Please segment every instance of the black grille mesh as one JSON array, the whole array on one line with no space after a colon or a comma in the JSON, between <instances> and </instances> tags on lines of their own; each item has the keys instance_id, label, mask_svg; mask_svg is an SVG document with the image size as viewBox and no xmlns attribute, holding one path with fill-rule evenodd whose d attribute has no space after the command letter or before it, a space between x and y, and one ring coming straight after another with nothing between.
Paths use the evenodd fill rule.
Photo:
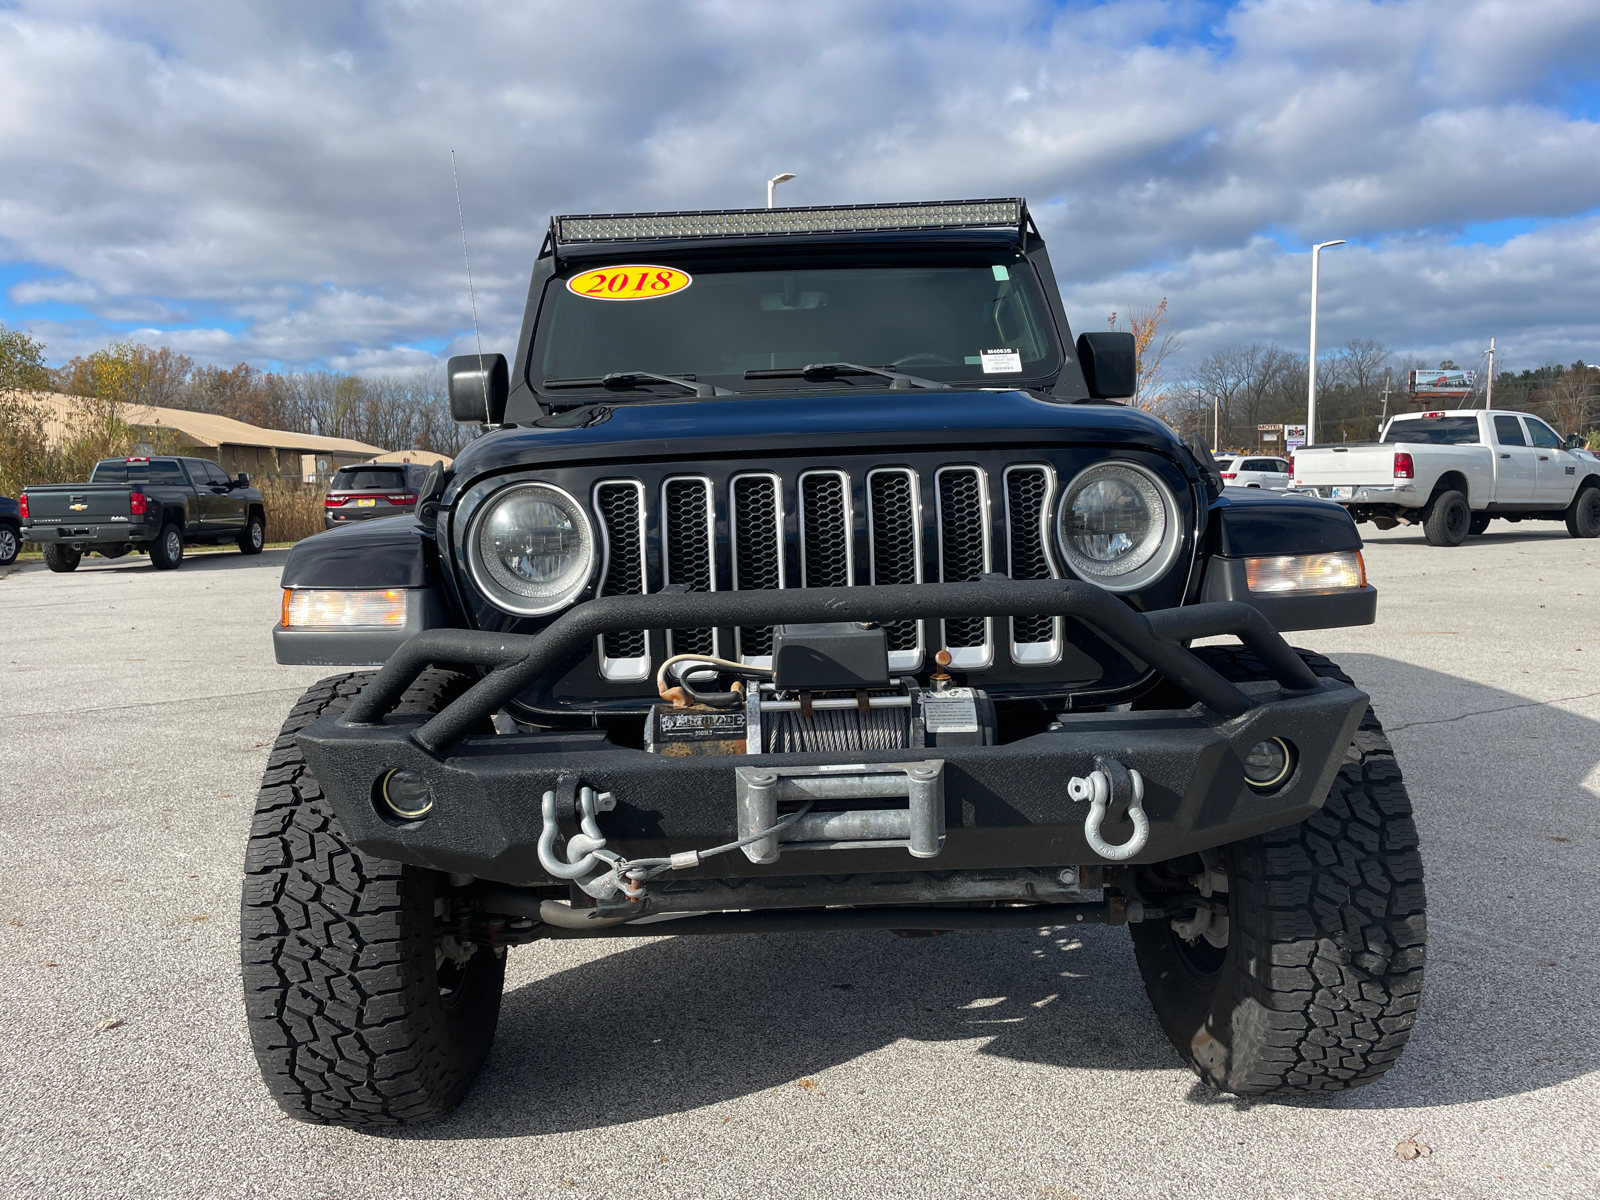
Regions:
<instances>
[{"instance_id":1,"label":"black grille mesh","mask_svg":"<svg viewBox=\"0 0 1600 1200\"><path fill-rule=\"evenodd\" d=\"M941 578L947 582L977 581L985 569L984 540L984 509L980 476L975 469L956 469L941 472L938 477L941 532ZM952 648L978 647L985 643L986 622L981 618L966 618L947 621L945 625L945 644Z\"/></svg>"},{"instance_id":2,"label":"black grille mesh","mask_svg":"<svg viewBox=\"0 0 1600 1200\"><path fill-rule=\"evenodd\" d=\"M811 588L849 586L850 531L848 517L847 481L839 475L818 473L804 476L799 484L804 534L804 586Z\"/></svg>"},{"instance_id":3,"label":"black grille mesh","mask_svg":"<svg viewBox=\"0 0 1600 1200\"><path fill-rule=\"evenodd\" d=\"M868 483L870 520L872 533L872 584L877 585L913 584L917 582L915 477L906 472L886 471L873 474ZM917 645L917 622L901 621L886 625L888 648L892 651L916 650Z\"/></svg>"},{"instance_id":4,"label":"black grille mesh","mask_svg":"<svg viewBox=\"0 0 1600 1200\"><path fill-rule=\"evenodd\" d=\"M707 508L709 489L704 481L696 479L670 480L665 487L663 520L666 555L665 584L688 585L691 591L712 591L713 554ZM714 634L711 628L675 629L670 631L672 653L712 654L714 649Z\"/></svg>"},{"instance_id":5,"label":"black grille mesh","mask_svg":"<svg viewBox=\"0 0 1600 1200\"><path fill-rule=\"evenodd\" d=\"M641 534L641 490L633 483L607 483L597 489L596 504L605 529L608 546L608 567L599 592L603 596L639 594L645 591L645 562ZM643 630L608 633L604 635L605 655L614 659L643 657L646 652L646 638Z\"/></svg>"},{"instance_id":6,"label":"black grille mesh","mask_svg":"<svg viewBox=\"0 0 1600 1200\"><path fill-rule=\"evenodd\" d=\"M777 481L768 476L744 476L733 480L732 494L734 541L733 554L736 576L735 586L740 590L774 590L780 587L780 563L784 551L776 524L778 505ZM740 652L747 656L765 656L771 653L772 627L747 627L739 630Z\"/></svg>"},{"instance_id":7,"label":"black grille mesh","mask_svg":"<svg viewBox=\"0 0 1600 1200\"><path fill-rule=\"evenodd\" d=\"M1006 475L1010 577L1021 580L1051 579L1050 564L1043 539L1042 512L1049 490L1049 479L1043 467L1012 468ZM1054 622L1049 616L1019 616L1013 620L1013 640L1019 644L1048 642L1054 637Z\"/></svg>"}]
</instances>

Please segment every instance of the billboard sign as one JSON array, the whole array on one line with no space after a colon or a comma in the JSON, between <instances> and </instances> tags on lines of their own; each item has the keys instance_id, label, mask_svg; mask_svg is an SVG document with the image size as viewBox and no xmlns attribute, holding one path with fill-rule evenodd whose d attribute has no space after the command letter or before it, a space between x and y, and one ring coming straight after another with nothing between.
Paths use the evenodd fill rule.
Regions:
<instances>
[{"instance_id":1,"label":"billboard sign","mask_svg":"<svg viewBox=\"0 0 1600 1200\"><path fill-rule=\"evenodd\" d=\"M1416 370L1407 372L1407 392L1412 395L1466 395L1474 389L1476 376L1475 370L1442 369L1438 370Z\"/></svg>"},{"instance_id":2,"label":"billboard sign","mask_svg":"<svg viewBox=\"0 0 1600 1200\"><path fill-rule=\"evenodd\" d=\"M1285 449L1291 452L1306 444L1306 427L1297 425L1284 425L1285 439Z\"/></svg>"}]
</instances>

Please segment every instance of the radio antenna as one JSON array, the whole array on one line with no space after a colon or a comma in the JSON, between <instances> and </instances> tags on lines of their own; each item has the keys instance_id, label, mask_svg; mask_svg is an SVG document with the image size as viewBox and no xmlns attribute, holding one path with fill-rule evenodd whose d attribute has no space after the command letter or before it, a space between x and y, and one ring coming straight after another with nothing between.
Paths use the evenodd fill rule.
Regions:
<instances>
[{"instance_id":1,"label":"radio antenna","mask_svg":"<svg viewBox=\"0 0 1600 1200\"><path fill-rule=\"evenodd\" d=\"M455 152L452 148L450 153L463 249L464 260L466 267L472 316L485 406L485 424L490 424L490 408L487 384L487 374L484 368L483 355L475 303L475 293L472 280L464 222L464 213L461 202Z\"/></svg>"}]
</instances>

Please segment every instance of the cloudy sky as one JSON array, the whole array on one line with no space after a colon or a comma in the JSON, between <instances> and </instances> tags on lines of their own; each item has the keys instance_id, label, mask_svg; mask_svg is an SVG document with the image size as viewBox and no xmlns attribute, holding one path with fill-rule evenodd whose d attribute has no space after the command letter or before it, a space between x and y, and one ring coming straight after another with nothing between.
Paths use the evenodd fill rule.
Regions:
<instances>
[{"instance_id":1,"label":"cloudy sky","mask_svg":"<svg viewBox=\"0 0 1600 1200\"><path fill-rule=\"evenodd\" d=\"M1600 354L1600 5L1590 0L1259 0L1252 2L893 0L405 0L138 0L0 0L0 321L41 336L54 363L120 336L174 347L204 362L367 370L429 364L472 338L449 153L456 150L485 346L512 349L533 257L550 213L760 205L767 175L796 171L779 196L794 204L1027 195L1044 230L1077 328L1100 328L1108 311L1167 297L1189 359L1235 341L1305 343L1311 242L1343 237L1351 244L1323 253L1322 344L1372 336L1402 352L1473 363L1492 334L1511 369Z\"/></svg>"}]
</instances>

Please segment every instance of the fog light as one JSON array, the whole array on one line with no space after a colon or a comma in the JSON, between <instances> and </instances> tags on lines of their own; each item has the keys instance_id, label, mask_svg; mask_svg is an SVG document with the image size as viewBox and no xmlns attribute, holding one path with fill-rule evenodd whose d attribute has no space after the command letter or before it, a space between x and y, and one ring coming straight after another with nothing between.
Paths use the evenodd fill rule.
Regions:
<instances>
[{"instance_id":1,"label":"fog light","mask_svg":"<svg viewBox=\"0 0 1600 1200\"><path fill-rule=\"evenodd\" d=\"M1294 753L1292 747L1282 739L1275 737L1256 743L1244 757L1244 771L1247 782L1254 787L1264 789L1276 787L1284 781L1291 772L1294 764Z\"/></svg>"},{"instance_id":2,"label":"fog light","mask_svg":"<svg viewBox=\"0 0 1600 1200\"><path fill-rule=\"evenodd\" d=\"M429 786L417 773L402 769L391 771L382 778L379 791L382 802L392 815L405 820L418 820L425 816L433 806L434 800Z\"/></svg>"}]
</instances>

